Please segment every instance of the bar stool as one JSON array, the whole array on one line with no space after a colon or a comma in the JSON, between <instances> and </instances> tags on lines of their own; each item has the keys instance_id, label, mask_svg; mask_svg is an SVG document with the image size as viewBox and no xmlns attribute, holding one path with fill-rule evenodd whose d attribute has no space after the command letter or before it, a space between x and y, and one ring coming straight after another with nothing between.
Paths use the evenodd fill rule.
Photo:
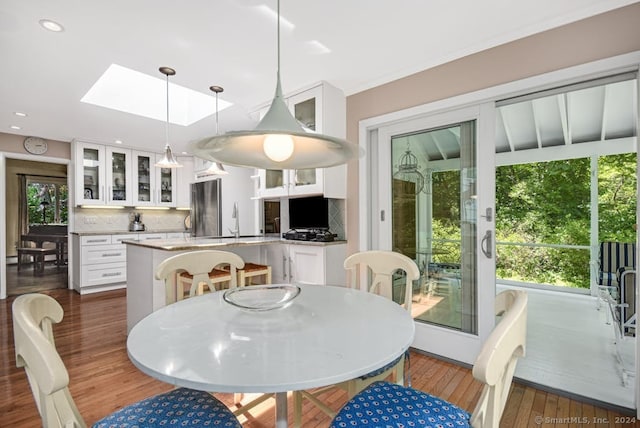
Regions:
<instances>
[{"instance_id":1,"label":"bar stool","mask_svg":"<svg viewBox=\"0 0 640 428\"><path fill-rule=\"evenodd\" d=\"M235 288L237 284L237 271L244 266L243 260L236 254L224 251L210 250L203 250L179 254L164 260L156 267L155 279L165 281L166 303L168 304L184 298L203 294L206 283L210 291L215 291L214 283L229 282L229 288ZM189 284L188 291L188 296L185 296L184 284Z\"/></svg>"},{"instance_id":2,"label":"bar stool","mask_svg":"<svg viewBox=\"0 0 640 428\"><path fill-rule=\"evenodd\" d=\"M245 263L244 268L240 269L237 269L237 281L238 287L243 287L247 285L253 285L253 278L256 277L263 276L263 284L272 284L272 271L271 266L267 265L258 264L252 263ZM227 267L224 268L228 273Z\"/></svg>"},{"instance_id":3,"label":"bar stool","mask_svg":"<svg viewBox=\"0 0 640 428\"><path fill-rule=\"evenodd\" d=\"M208 275L210 281L214 288L213 290L207 283L201 281L197 285L195 295L200 295L204 294L204 285L206 284L210 291L216 291L218 288L217 284L230 283L231 279L231 274L228 270L218 269L212 269ZM185 288L189 294L193 280L193 276L187 272L180 272L177 277L176 288L176 302L185 299ZM230 288L228 284L226 288ZM190 297L188 293L186 297Z\"/></svg>"}]
</instances>

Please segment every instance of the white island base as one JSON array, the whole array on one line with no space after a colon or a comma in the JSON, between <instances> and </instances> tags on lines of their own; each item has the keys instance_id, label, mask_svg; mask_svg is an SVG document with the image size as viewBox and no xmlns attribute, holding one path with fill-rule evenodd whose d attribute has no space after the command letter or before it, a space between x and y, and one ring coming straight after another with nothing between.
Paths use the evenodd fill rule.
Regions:
<instances>
[{"instance_id":1,"label":"white island base","mask_svg":"<svg viewBox=\"0 0 640 428\"><path fill-rule=\"evenodd\" d=\"M164 282L154 278L155 269L163 260L180 253L201 250L218 250L235 252L247 262L272 265L274 275L273 282L299 282L321 284L345 285L346 275L342 264L346 255L346 242L314 243L284 241L275 237L237 238L212 239L208 238L190 238L152 242L124 241L127 246L126 256L127 298L127 333L142 319L153 312L166 305L166 290ZM291 252L289 247L305 247L316 251Z\"/></svg>"}]
</instances>

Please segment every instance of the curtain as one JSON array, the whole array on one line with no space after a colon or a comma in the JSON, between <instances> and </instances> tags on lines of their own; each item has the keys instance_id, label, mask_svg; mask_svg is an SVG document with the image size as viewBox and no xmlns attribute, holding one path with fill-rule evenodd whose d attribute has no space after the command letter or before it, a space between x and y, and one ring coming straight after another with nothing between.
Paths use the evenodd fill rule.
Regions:
<instances>
[{"instance_id":1,"label":"curtain","mask_svg":"<svg viewBox=\"0 0 640 428\"><path fill-rule=\"evenodd\" d=\"M27 195L27 179L26 175L22 174L18 174L19 182L18 205L18 222L17 239L18 243L17 247L23 247L22 235L28 233L28 218ZM21 263L20 259L18 262Z\"/></svg>"}]
</instances>

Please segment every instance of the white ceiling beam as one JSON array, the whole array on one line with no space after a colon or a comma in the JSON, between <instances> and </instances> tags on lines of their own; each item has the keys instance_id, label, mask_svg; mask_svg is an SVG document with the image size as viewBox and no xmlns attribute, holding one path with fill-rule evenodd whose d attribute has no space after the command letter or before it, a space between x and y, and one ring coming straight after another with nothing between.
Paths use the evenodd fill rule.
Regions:
<instances>
[{"instance_id":1,"label":"white ceiling beam","mask_svg":"<svg viewBox=\"0 0 640 428\"><path fill-rule=\"evenodd\" d=\"M605 142L597 141L561 146L546 147L542 149L532 149L513 152L496 153L496 166L501 166L553 161L569 159L588 158L594 154L598 156L622 154L627 153L635 153L637 137L625 137L627 138L613 139ZM459 158L453 159L434 161L429 162L429 169L435 172L440 171L456 170L460 168Z\"/></svg>"},{"instance_id":2,"label":"white ceiling beam","mask_svg":"<svg viewBox=\"0 0 640 428\"><path fill-rule=\"evenodd\" d=\"M539 109L539 103L540 105L539 99L536 99L531 101L532 105L532 118L536 135L537 145L538 148L542 148L542 145L540 129L540 124L538 118L537 110Z\"/></svg>"},{"instance_id":3,"label":"white ceiling beam","mask_svg":"<svg viewBox=\"0 0 640 428\"><path fill-rule=\"evenodd\" d=\"M533 149L514 152L496 153L496 165L500 166L532 163L537 162L544 162L558 160L582 158L587 158L595 154L599 156L636 152L636 137L628 137L626 138L614 139L606 141L595 141L569 145L548 147L541 149Z\"/></svg>"},{"instance_id":4,"label":"white ceiling beam","mask_svg":"<svg viewBox=\"0 0 640 428\"><path fill-rule=\"evenodd\" d=\"M563 130L564 139L565 145L571 145L572 143L571 128L569 122L569 94L565 93L563 94L559 94L558 97L559 111L560 111Z\"/></svg>"},{"instance_id":5,"label":"white ceiling beam","mask_svg":"<svg viewBox=\"0 0 640 428\"><path fill-rule=\"evenodd\" d=\"M510 151L511 152L515 151L514 150L514 146L512 134L505 113L505 109L503 108L499 108L498 107L497 112L501 116L504 129Z\"/></svg>"},{"instance_id":6,"label":"white ceiling beam","mask_svg":"<svg viewBox=\"0 0 640 428\"><path fill-rule=\"evenodd\" d=\"M430 135L434 143L435 147L438 151L439 152L441 157L446 160L447 159L447 155L446 154L442 149L442 145L438 138L437 137L437 133L431 133Z\"/></svg>"},{"instance_id":7,"label":"white ceiling beam","mask_svg":"<svg viewBox=\"0 0 640 428\"><path fill-rule=\"evenodd\" d=\"M600 136L601 141L604 141L606 137L606 128L607 106L611 96L610 92L609 85L604 86L604 95L602 101L603 104L601 122L601 138Z\"/></svg>"}]
</instances>

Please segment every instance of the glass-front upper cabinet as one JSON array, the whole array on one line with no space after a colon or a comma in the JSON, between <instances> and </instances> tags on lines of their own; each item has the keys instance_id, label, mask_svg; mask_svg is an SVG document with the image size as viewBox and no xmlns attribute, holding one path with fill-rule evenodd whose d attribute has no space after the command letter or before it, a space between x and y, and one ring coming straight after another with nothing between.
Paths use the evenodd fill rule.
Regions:
<instances>
[{"instance_id":1,"label":"glass-front upper cabinet","mask_svg":"<svg viewBox=\"0 0 640 428\"><path fill-rule=\"evenodd\" d=\"M105 168L106 174L107 190L105 194L108 204L125 206L132 204L132 191L131 187L132 177L132 169L131 150L127 149L122 149L115 147L107 146L106 151L107 168Z\"/></svg>"},{"instance_id":2,"label":"glass-front upper cabinet","mask_svg":"<svg viewBox=\"0 0 640 428\"><path fill-rule=\"evenodd\" d=\"M156 178L155 182L156 184L156 205L174 207L176 206L176 201L175 192L177 181L177 170L172 168L162 168L154 167ZM156 154L154 163L160 161L164 156L160 154Z\"/></svg>"},{"instance_id":3,"label":"glass-front upper cabinet","mask_svg":"<svg viewBox=\"0 0 640 428\"><path fill-rule=\"evenodd\" d=\"M258 196L262 198L295 196L321 194L330 198L346 198L346 165L336 167L298 170L258 170ZM325 82L321 82L316 85L284 97L291 112L307 132L317 132L342 138L346 137L346 99L340 90ZM256 111L258 120L262 118L270 106L266 106Z\"/></svg>"},{"instance_id":4,"label":"glass-front upper cabinet","mask_svg":"<svg viewBox=\"0 0 640 428\"><path fill-rule=\"evenodd\" d=\"M322 126L322 109L319 107L322 101L322 86L318 86L311 89L292 96L287 99L289 108L294 116L307 132L321 132ZM289 171L289 194L295 195L308 194L323 193L322 179L323 169L317 168L308 169L294 170Z\"/></svg>"},{"instance_id":5,"label":"glass-front upper cabinet","mask_svg":"<svg viewBox=\"0 0 640 428\"><path fill-rule=\"evenodd\" d=\"M76 205L102 205L106 203L104 194L105 188L105 150L104 146L88 143L77 143L75 147L76 164L79 171L76 175Z\"/></svg>"},{"instance_id":6,"label":"glass-front upper cabinet","mask_svg":"<svg viewBox=\"0 0 640 428\"><path fill-rule=\"evenodd\" d=\"M134 188L133 191L133 205L138 206L163 206L176 207L176 201L175 192L177 180L177 175L176 170L168 168L158 168L153 165L162 158L162 155L150 152L133 151Z\"/></svg>"},{"instance_id":7,"label":"glass-front upper cabinet","mask_svg":"<svg viewBox=\"0 0 640 428\"><path fill-rule=\"evenodd\" d=\"M134 151L132 152L133 162L134 179L133 182L133 205L140 206L151 206L155 204L155 201L153 197L153 190L155 187L155 176L152 170L155 159L155 153Z\"/></svg>"},{"instance_id":8,"label":"glass-front upper cabinet","mask_svg":"<svg viewBox=\"0 0 640 428\"><path fill-rule=\"evenodd\" d=\"M288 184L289 170L259 170L258 173L259 178L260 196L263 197L283 197L288 195Z\"/></svg>"},{"instance_id":9,"label":"glass-front upper cabinet","mask_svg":"<svg viewBox=\"0 0 640 428\"><path fill-rule=\"evenodd\" d=\"M75 141L73 145L75 156L76 174L76 195L75 199L77 205L105 205L128 206L132 205L132 157L131 150L123 148Z\"/></svg>"}]
</instances>

